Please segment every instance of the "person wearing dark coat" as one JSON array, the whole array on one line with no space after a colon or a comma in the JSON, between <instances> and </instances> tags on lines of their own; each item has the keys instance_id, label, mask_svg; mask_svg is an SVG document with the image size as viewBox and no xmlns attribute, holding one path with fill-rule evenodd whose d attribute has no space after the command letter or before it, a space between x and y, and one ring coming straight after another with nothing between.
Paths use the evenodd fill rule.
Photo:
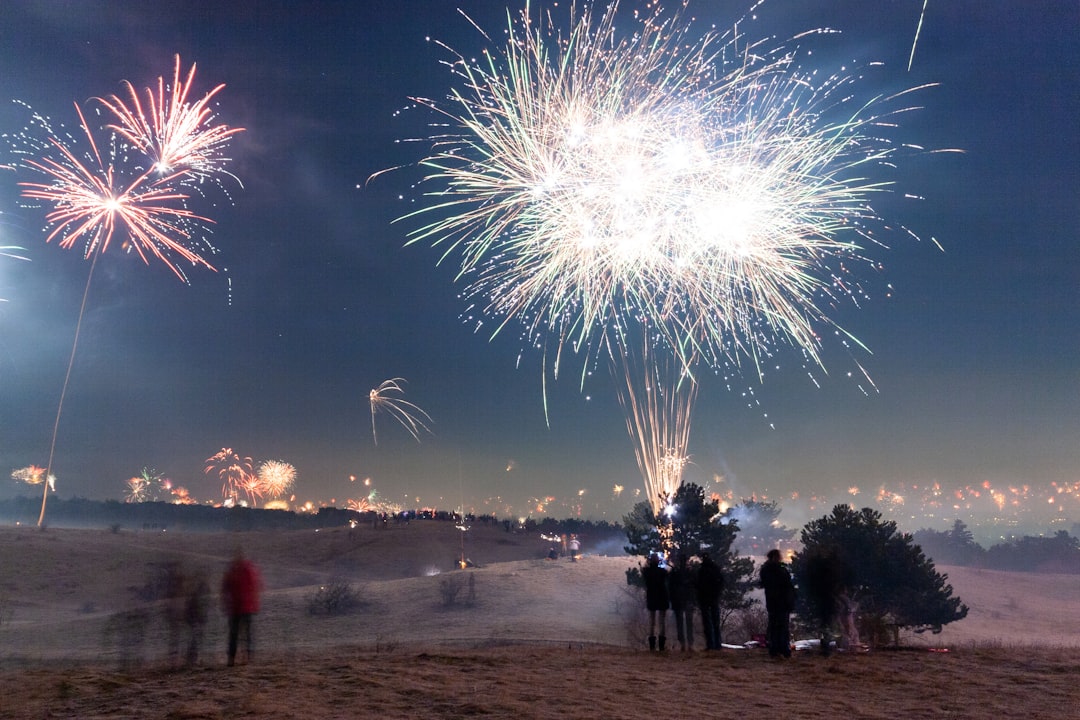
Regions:
<instances>
[{"instance_id":1,"label":"person wearing dark coat","mask_svg":"<svg viewBox=\"0 0 1080 720\"><path fill-rule=\"evenodd\" d=\"M794 611L795 597L795 590L790 573L780 560L780 553L778 549L773 549L768 552L766 561L760 568L760 585L764 589L768 619L766 639L770 657L791 657L790 633L790 614Z\"/></svg>"},{"instance_id":2,"label":"person wearing dark coat","mask_svg":"<svg viewBox=\"0 0 1080 720\"><path fill-rule=\"evenodd\" d=\"M650 555L646 566L642 571L642 577L644 581L646 590L646 608L649 613L650 621L650 633L648 638L650 650L657 650L657 640L659 651L665 650L666 638L666 614L670 604L668 589L668 571L660 565L658 556L654 553ZM659 634L657 637L657 624L659 624Z\"/></svg>"},{"instance_id":3,"label":"person wearing dark coat","mask_svg":"<svg viewBox=\"0 0 1080 720\"><path fill-rule=\"evenodd\" d=\"M723 576L719 567L707 553L702 553L696 585L698 605L701 615L704 636L707 650L719 650L721 646L720 617L720 599L724 584Z\"/></svg>"},{"instance_id":4,"label":"person wearing dark coat","mask_svg":"<svg viewBox=\"0 0 1080 720\"><path fill-rule=\"evenodd\" d=\"M681 650L693 650L693 617L695 585L688 559L684 553L680 553L673 568L669 572L668 581L670 602L676 625L678 642Z\"/></svg>"}]
</instances>

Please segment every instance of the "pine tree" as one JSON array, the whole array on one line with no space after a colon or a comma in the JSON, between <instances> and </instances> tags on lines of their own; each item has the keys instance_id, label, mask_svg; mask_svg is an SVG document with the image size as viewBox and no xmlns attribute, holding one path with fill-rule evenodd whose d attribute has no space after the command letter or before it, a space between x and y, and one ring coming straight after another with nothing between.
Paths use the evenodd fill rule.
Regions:
<instances>
[{"instance_id":1,"label":"pine tree","mask_svg":"<svg viewBox=\"0 0 1080 720\"><path fill-rule=\"evenodd\" d=\"M796 581L800 586L808 580L810 569L817 559L825 557L836 559L838 581L859 604L860 614L868 626L875 629L887 627L939 632L944 625L966 617L968 608L952 595L952 587L946 584L947 576L937 572L932 561L926 557L911 535L899 532L894 521L883 521L880 513L870 508L857 510L847 505L837 505L831 514L808 523L800 533L803 549L793 557L792 566ZM811 611L800 594L800 604L796 611L808 618Z\"/></svg>"}]
</instances>

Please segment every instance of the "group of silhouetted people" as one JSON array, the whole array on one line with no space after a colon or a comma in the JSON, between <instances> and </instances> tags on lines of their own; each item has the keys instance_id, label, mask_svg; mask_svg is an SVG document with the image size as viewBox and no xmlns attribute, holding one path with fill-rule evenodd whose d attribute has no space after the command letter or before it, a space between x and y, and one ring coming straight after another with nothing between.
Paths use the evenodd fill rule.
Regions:
<instances>
[{"instance_id":1,"label":"group of silhouetted people","mask_svg":"<svg viewBox=\"0 0 1080 720\"><path fill-rule=\"evenodd\" d=\"M648 649L663 651L667 649L666 630L667 610L673 611L680 650L693 650L693 612L695 604L701 614L701 626L707 650L721 649L720 600L725 585L720 567L704 552L697 564L691 565L686 554L678 554L669 570L662 565L659 554L651 554L641 572L646 592L646 607L649 617ZM842 646L856 650L859 642L855 619L857 606L846 589L840 564L833 555L815 555L809 558L801 586L806 594L806 602L822 634L820 647L823 654L830 654L832 646L832 628L839 623ZM790 658L792 653L790 617L795 610L797 591L791 573L783 563L779 549L771 549L759 571L759 583L764 592L767 615L766 646L770 657Z\"/></svg>"},{"instance_id":2,"label":"group of silhouetted people","mask_svg":"<svg viewBox=\"0 0 1080 720\"><path fill-rule=\"evenodd\" d=\"M702 553L696 567L691 566L687 555L679 554L670 570L662 566L658 555L651 554L642 572L646 593L646 607L650 621L648 641L650 650L666 651L666 626L667 610L672 610L675 619L677 639L681 651L693 650L693 614L695 603L700 613L706 650L716 650L721 647L720 624L720 600L724 585L723 573L708 553Z\"/></svg>"}]
</instances>

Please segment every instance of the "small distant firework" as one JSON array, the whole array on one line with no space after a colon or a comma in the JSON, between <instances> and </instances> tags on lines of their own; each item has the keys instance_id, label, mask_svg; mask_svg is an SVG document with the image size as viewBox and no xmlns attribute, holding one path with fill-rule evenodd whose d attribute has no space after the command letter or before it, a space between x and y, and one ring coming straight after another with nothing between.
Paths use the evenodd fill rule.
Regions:
<instances>
[{"instance_id":1,"label":"small distant firework","mask_svg":"<svg viewBox=\"0 0 1080 720\"><path fill-rule=\"evenodd\" d=\"M154 172L162 177L178 171L200 179L224 172L223 166L229 161L222 153L233 135L242 132L244 128L231 128L223 124L214 124L214 115L210 107L211 99L226 86L220 83L195 103L188 100L197 67L193 63L185 80L181 80L181 57L176 55L172 85L166 84L164 77L159 77L156 91L152 88L145 88L146 102L144 106L135 87L129 82L123 81L130 95L127 103L116 95L96 99L115 116L117 123L107 126L152 160Z\"/></svg>"},{"instance_id":2,"label":"small distant firework","mask_svg":"<svg viewBox=\"0 0 1080 720\"><path fill-rule=\"evenodd\" d=\"M297 475L297 469L289 463L277 460L269 460L258 464L257 475L260 487L263 493L274 499L279 499L293 488Z\"/></svg>"},{"instance_id":3,"label":"small distant firework","mask_svg":"<svg viewBox=\"0 0 1080 720\"><path fill-rule=\"evenodd\" d=\"M424 422L432 422L430 416L418 406L395 395L405 395L402 386L406 381L402 378L394 378L383 381L377 388L370 390L369 397L374 442L377 446L376 415L381 412L385 412L395 419L418 441L420 431L432 432Z\"/></svg>"},{"instance_id":4,"label":"small distant firework","mask_svg":"<svg viewBox=\"0 0 1080 720\"><path fill-rule=\"evenodd\" d=\"M222 448L219 452L207 458L204 473L208 475L216 474L223 483L222 488L222 495L226 500L230 500L234 503L238 500L242 491L252 498L262 493L256 493L258 478L253 472L251 457L241 457L230 448Z\"/></svg>"},{"instance_id":5,"label":"small distant firework","mask_svg":"<svg viewBox=\"0 0 1080 720\"><path fill-rule=\"evenodd\" d=\"M127 482L128 491L125 499L126 503L156 502L172 494L171 482L161 474L154 470L144 467L140 475L130 478Z\"/></svg>"},{"instance_id":6,"label":"small distant firework","mask_svg":"<svg viewBox=\"0 0 1080 720\"><path fill-rule=\"evenodd\" d=\"M47 473L47 468L31 465L26 467L13 470L11 474L12 479L21 482L31 485L37 485L45 483L46 476L48 479L47 487L55 492L56 478L55 474Z\"/></svg>"}]
</instances>

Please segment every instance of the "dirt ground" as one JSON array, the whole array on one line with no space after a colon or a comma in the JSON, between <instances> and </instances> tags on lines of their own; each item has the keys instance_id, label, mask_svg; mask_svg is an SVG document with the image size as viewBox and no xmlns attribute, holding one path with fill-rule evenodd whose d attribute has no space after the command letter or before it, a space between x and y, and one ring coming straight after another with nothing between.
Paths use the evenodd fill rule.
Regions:
<instances>
[{"instance_id":1,"label":"dirt ground","mask_svg":"<svg viewBox=\"0 0 1080 720\"><path fill-rule=\"evenodd\" d=\"M635 560L594 554L586 537L581 561L543 559L550 544L535 535L507 533L497 527L475 527L464 534L450 523L429 521L400 526L278 533L207 534L0 527L0 718L159 718L428 717L607 718L698 717L1017 718L1075 718L1080 701L1080 577L940 568L972 612L937 635L905 635L902 649L825 657L799 651L791 661L772 661L761 650L647 653L643 648L638 599L625 585L625 571ZM228 669L224 662L224 616L213 606L197 664L191 667L170 656L166 603L154 595L165 567L215 584L238 546L261 567L266 587L263 610L255 620L256 651L250 661ZM341 591L354 603L335 604L333 591Z\"/></svg>"}]
</instances>

